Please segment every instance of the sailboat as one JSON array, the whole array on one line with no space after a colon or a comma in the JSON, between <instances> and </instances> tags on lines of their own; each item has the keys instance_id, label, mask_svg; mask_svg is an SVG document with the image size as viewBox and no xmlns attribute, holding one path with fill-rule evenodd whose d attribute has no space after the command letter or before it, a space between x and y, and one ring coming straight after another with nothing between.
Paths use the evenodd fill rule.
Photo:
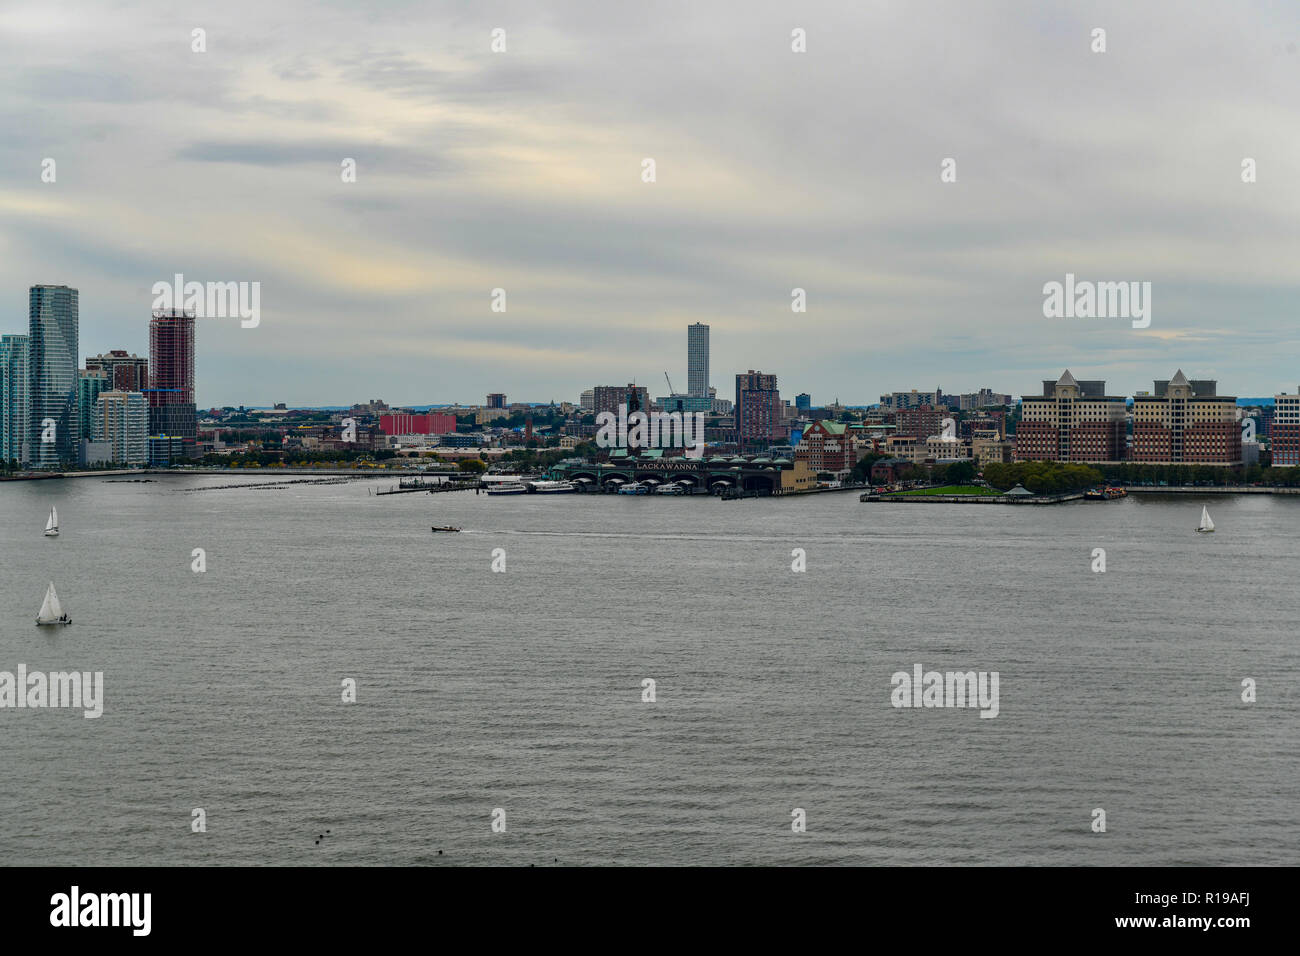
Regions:
<instances>
[{"instance_id":1,"label":"sailboat","mask_svg":"<svg viewBox=\"0 0 1300 956\"><path fill-rule=\"evenodd\" d=\"M1201 515L1200 524L1196 531L1202 533L1207 533L1215 531L1215 526L1208 513L1208 508L1203 505L1202 517Z\"/></svg>"},{"instance_id":2,"label":"sailboat","mask_svg":"<svg viewBox=\"0 0 1300 956\"><path fill-rule=\"evenodd\" d=\"M59 536L58 518L56 508L52 506L51 511L44 533L45 536Z\"/></svg>"},{"instance_id":3,"label":"sailboat","mask_svg":"<svg viewBox=\"0 0 1300 956\"><path fill-rule=\"evenodd\" d=\"M65 625L71 623L69 616L62 610L52 580L48 587L44 602L36 619L37 625Z\"/></svg>"}]
</instances>

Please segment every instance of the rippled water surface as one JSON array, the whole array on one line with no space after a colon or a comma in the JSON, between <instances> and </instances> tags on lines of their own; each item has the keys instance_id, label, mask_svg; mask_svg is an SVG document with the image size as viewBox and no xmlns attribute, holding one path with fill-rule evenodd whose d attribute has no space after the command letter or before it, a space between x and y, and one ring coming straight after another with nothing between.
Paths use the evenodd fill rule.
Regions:
<instances>
[{"instance_id":1,"label":"rippled water surface","mask_svg":"<svg viewBox=\"0 0 1300 956\"><path fill-rule=\"evenodd\" d=\"M1300 656L1297 645L1300 498L1210 498L1216 534L1194 534L1203 498L1145 498L1045 507L861 504L853 493L768 501L595 496L367 495L387 482L211 490L242 479L167 476L146 484L83 479L0 484L0 669L104 671L106 709L96 721L70 710L0 709L0 861L53 864L503 864L832 863L889 864L1293 864L1300 861ZM982 720L975 709L893 709L890 676L920 663L928 670L999 671L1000 716ZM32 622L51 578L74 624L52 634ZM50 504L57 504L64 531L56 540L40 535ZM1258 681L1258 702L1241 702L1242 678ZM807 834L791 833L792 809L807 811ZM207 573L191 572L192 549L206 549ZM207 833L191 833L191 811L206 810ZM806 550L807 573L791 573L793 548ZM343 679L356 680L358 703L341 702ZM1093 808L1106 810L1107 833L1091 832ZM656 681L657 702L642 703L642 679ZM506 810L506 833L491 832L493 809ZM1107 573L1091 572L1096 547L1106 549ZM495 548L505 549L505 573L489 570ZM430 534L430 524L463 526L464 534Z\"/></svg>"}]
</instances>

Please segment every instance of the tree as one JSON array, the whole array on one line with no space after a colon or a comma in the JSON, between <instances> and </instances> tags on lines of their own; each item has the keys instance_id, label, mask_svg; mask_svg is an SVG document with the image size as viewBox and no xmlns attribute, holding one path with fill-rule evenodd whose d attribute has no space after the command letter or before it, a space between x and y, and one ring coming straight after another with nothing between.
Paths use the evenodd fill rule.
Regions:
<instances>
[{"instance_id":1,"label":"tree","mask_svg":"<svg viewBox=\"0 0 1300 956\"><path fill-rule=\"evenodd\" d=\"M857 461L850 476L850 480L857 482L869 482L872 468L876 462L886 457L885 455L878 453L872 452L865 455Z\"/></svg>"},{"instance_id":2,"label":"tree","mask_svg":"<svg viewBox=\"0 0 1300 956\"><path fill-rule=\"evenodd\" d=\"M945 475L945 480L951 484L967 484L974 480L976 470L974 464L968 461L960 461L948 465Z\"/></svg>"},{"instance_id":3,"label":"tree","mask_svg":"<svg viewBox=\"0 0 1300 956\"><path fill-rule=\"evenodd\" d=\"M468 458L460 461L458 467L460 471L470 474L482 474L487 470L487 466L485 462L478 458Z\"/></svg>"},{"instance_id":4,"label":"tree","mask_svg":"<svg viewBox=\"0 0 1300 956\"><path fill-rule=\"evenodd\" d=\"M1097 469L1085 465L1043 461L1029 461L1010 464L991 462L983 470L985 480L993 487L1006 491L1018 483L1035 494L1060 494L1099 484L1105 479Z\"/></svg>"}]
</instances>

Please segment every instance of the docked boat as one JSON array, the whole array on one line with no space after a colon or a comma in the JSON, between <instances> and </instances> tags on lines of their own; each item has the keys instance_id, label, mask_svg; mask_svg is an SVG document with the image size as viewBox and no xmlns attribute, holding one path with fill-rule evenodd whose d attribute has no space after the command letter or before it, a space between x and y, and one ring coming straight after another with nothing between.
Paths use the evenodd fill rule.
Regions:
<instances>
[{"instance_id":1,"label":"docked boat","mask_svg":"<svg viewBox=\"0 0 1300 956\"><path fill-rule=\"evenodd\" d=\"M60 534L58 521L57 510L53 505L44 531L44 535L50 537L57 536Z\"/></svg>"},{"instance_id":2,"label":"docked boat","mask_svg":"<svg viewBox=\"0 0 1300 956\"><path fill-rule=\"evenodd\" d=\"M1086 491L1083 497L1087 500L1110 500L1127 497L1127 490L1121 487L1106 486L1101 488L1093 488Z\"/></svg>"},{"instance_id":3,"label":"docked boat","mask_svg":"<svg viewBox=\"0 0 1300 956\"><path fill-rule=\"evenodd\" d=\"M1214 532L1215 526L1208 513L1208 508L1204 505L1199 526L1195 530L1199 533L1209 533Z\"/></svg>"},{"instance_id":4,"label":"docked boat","mask_svg":"<svg viewBox=\"0 0 1300 956\"><path fill-rule=\"evenodd\" d=\"M512 481L497 484L487 487L487 495L514 495L527 493L528 489L522 482Z\"/></svg>"},{"instance_id":5,"label":"docked boat","mask_svg":"<svg viewBox=\"0 0 1300 956\"><path fill-rule=\"evenodd\" d=\"M558 494L575 493L577 490L576 486L570 481L543 481L530 482L530 486L533 492L541 494Z\"/></svg>"},{"instance_id":6,"label":"docked boat","mask_svg":"<svg viewBox=\"0 0 1300 956\"><path fill-rule=\"evenodd\" d=\"M430 530L434 533L444 532L453 533L457 533L461 531L460 527L446 526L441 527L437 526L433 526Z\"/></svg>"},{"instance_id":7,"label":"docked boat","mask_svg":"<svg viewBox=\"0 0 1300 956\"><path fill-rule=\"evenodd\" d=\"M623 485L619 488L617 493L621 495L645 495L649 493L646 485L634 482Z\"/></svg>"},{"instance_id":8,"label":"docked boat","mask_svg":"<svg viewBox=\"0 0 1300 956\"><path fill-rule=\"evenodd\" d=\"M70 617L63 611L60 604L52 581L50 581L44 601L36 619L37 625L65 625L71 623Z\"/></svg>"},{"instance_id":9,"label":"docked boat","mask_svg":"<svg viewBox=\"0 0 1300 956\"><path fill-rule=\"evenodd\" d=\"M678 483L668 483L656 489L655 494L660 495L668 495L673 496L686 494L686 490Z\"/></svg>"}]
</instances>

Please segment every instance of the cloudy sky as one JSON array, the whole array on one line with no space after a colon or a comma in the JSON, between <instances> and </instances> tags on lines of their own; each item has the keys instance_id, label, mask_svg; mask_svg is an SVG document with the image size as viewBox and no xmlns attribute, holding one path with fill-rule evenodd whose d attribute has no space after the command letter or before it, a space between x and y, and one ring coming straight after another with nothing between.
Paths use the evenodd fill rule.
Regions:
<instances>
[{"instance_id":1,"label":"cloudy sky","mask_svg":"<svg viewBox=\"0 0 1300 956\"><path fill-rule=\"evenodd\" d=\"M522 401L572 400L594 383L686 384L686 324L712 325L712 382L725 397L746 368L778 373L782 392L864 404L895 388L1027 392L1065 368L1129 394L1181 369L1245 396L1300 386L1300 122L1300 9L1295 2L832 2L756 0L366 2L2 2L0 6L0 303L0 332L26 331L27 286L43 281L80 288L82 356L117 347L145 353L152 284L171 279L261 282L261 325L203 318L198 327L199 404L480 402L492 390ZM1141 331L1122 319L1044 319L1042 286L1070 272L1083 279L1153 283L1152 325ZM794 287L807 290L807 312L791 312ZM940 182L944 158L956 159L957 182ZM791 52L793 29L806 30L807 53ZM356 159L357 182L342 182L342 159ZM1245 157L1256 160L1258 182L1241 182ZM56 160L57 182L41 182L43 159ZM206 53L192 52L192 29L206 30ZM1106 29L1106 53L1091 52L1095 27ZM507 312L490 311L496 287L506 289ZM506 53L490 51L493 29L505 30ZM645 157L655 159L657 182L641 181Z\"/></svg>"}]
</instances>

